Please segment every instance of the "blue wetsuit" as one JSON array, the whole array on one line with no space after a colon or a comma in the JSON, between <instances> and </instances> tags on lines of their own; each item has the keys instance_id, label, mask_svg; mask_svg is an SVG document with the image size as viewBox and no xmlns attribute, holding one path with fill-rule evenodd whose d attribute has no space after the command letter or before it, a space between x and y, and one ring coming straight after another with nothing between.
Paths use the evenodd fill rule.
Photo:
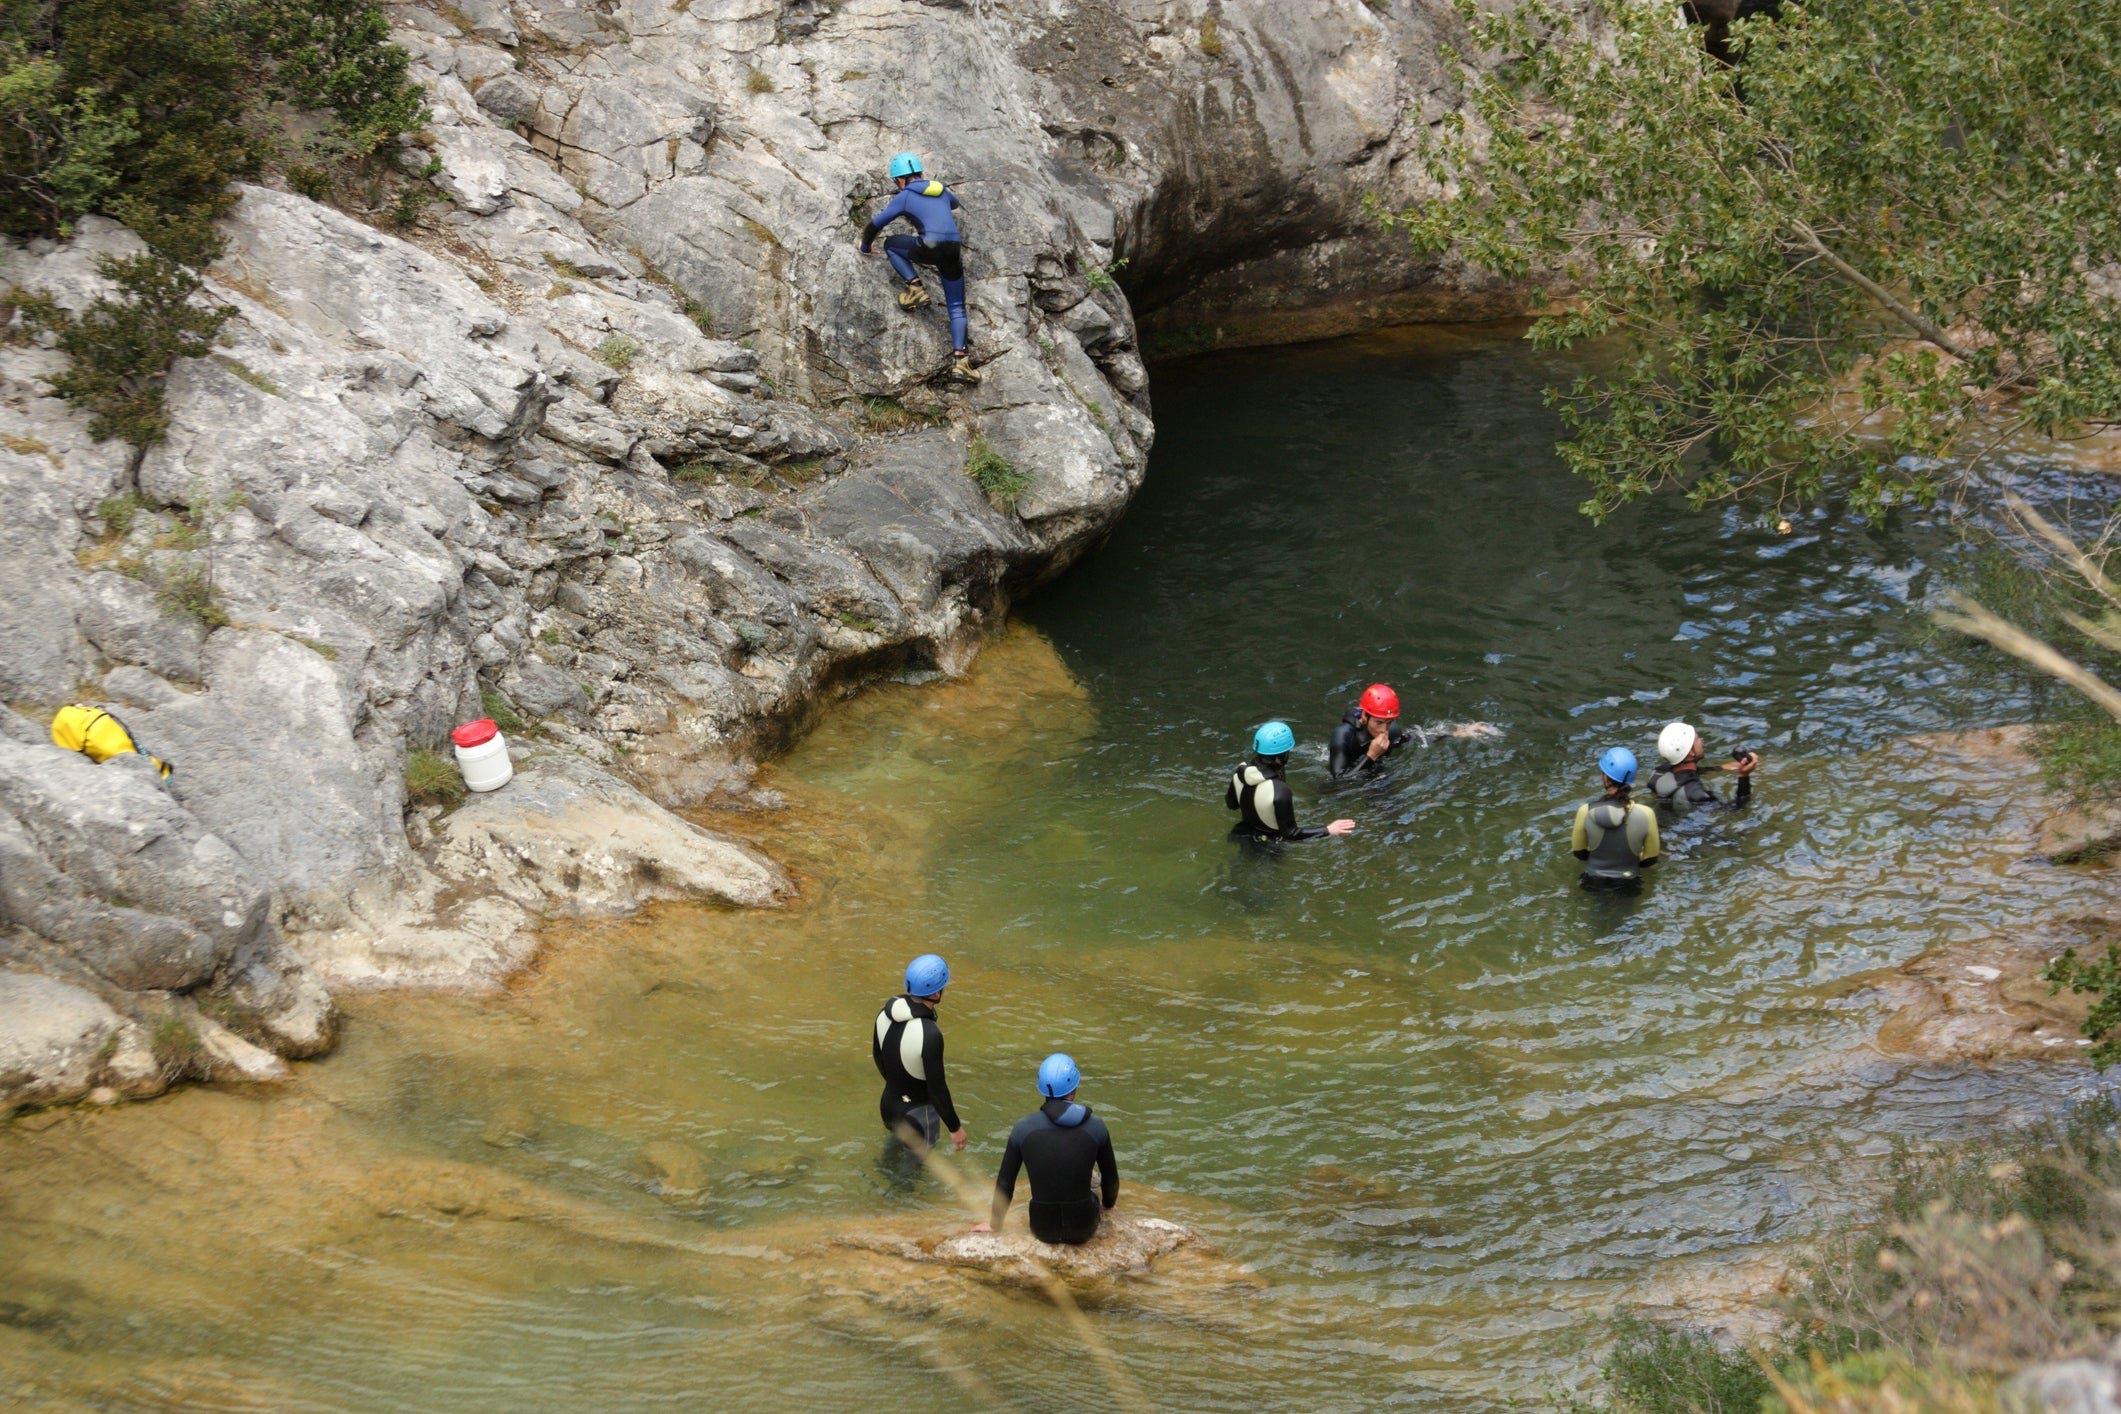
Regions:
<instances>
[{"instance_id":1,"label":"blue wetsuit","mask_svg":"<svg viewBox=\"0 0 2121 1414\"><path fill-rule=\"evenodd\" d=\"M860 247L864 254L869 253L881 229L903 216L918 234L898 234L884 240L884 252L901 279L910 282L919 279L916 264L934 267L942 281L954 352L966 350L967 329L961 236L954 213L961 204L957 195L938 181L921 177L901 191L865 226Z\"/></svg>"}]
</instances>

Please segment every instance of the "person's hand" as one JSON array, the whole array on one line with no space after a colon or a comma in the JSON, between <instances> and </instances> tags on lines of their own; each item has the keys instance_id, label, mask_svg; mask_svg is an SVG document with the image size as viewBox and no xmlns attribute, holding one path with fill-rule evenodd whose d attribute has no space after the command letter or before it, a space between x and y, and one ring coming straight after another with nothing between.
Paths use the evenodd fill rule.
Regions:
<instances>
[{"instance_id":1,"label":"person's hand","mask_svg":"<svg viewBox=\"0 0 2121 1414\"><path fill-rule=\"evenodd\" d=\"M969 1230L972 1234L983 1234L992 1233L992 1226L987 1222L982 1221L973 1225Z\"/></svg>"},{"instance_id":2,"label":"person's hand","mask_svg":"<svg viewBox=\"0 0 2121 1414\"><path fill-rule=\"evenodd\" d=\"M1392 745L1389 734L1380 734L1371 738L1366 748L1366 756L1372 761L1382 760L1390 751Z\"/></svg>"},{"instance_id":3,"label":"person's hand","mask_svg":"<svg viewBox=\"0 0 2121 1414\"><path fill-rule=\"evenodd\" d=\"M1326 827L1328 834L1332 836L1340 836L1353 832L1356 823L1351 819L1340 819L1332 822Z\"/></svg>"},{"instance_id":4,"label":"person's hand","mask_svg":"<svg viewBox=\"0 0 2121 1414\"><path fill-rule=\"evenodd\" d=\"M1741 777L1750 775L1756 770L1760 762L1758 752L1749 751L1734 764L1727 765L1725 769L1734 771Z\"/></svg>"},{"instance_id":5,"label":"person's hand","mask_svg":"<svg viewBox=\"0 0 2121 1414\"><path fill-rule=\"evenodd\" d=\"M965 1149L969 1141L966 1130L962 1126L949 1134L955 1150L961 1151Z\"/></svg>"},{"instance_id":6,"label":"person's hand","mask_svg":"<svg viewBox=\"0 0 2121 1414\"><path fill-rule=\"evenodd\" d=\"M1451 731L1454 737L1471 738L1500 736L1499 729L1486 722L1477 721L1460 724Z\"/></svg>"}]
</instances>

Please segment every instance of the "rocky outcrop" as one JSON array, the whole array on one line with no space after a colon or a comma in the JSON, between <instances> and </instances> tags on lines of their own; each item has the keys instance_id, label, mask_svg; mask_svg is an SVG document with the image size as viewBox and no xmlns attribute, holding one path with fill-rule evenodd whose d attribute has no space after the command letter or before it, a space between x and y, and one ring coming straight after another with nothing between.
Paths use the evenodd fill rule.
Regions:
<instances>
[{"instance_id":1,"label":"rocky outcrop","mask_svg":"<svg viewBox=\"0 0 2121 1414\"><path fill-rule=\"evenodd\" d=\"M875 675L960 667L1020 591L1065 565L1112 525L1140 483L1152 430L1132 294L1205 343L1330 304L1333 319L1490 308L1492 297L1457 274L1416 263L1361 210L1365 193L1409 200L1414 139L1450 102L1437 58L1446 5L1177 0L1145 5L879 0L469 0L389 8L432 103L432 126L403 156L446 200L392 233L280 189L244 188L207 292L234 311L220 348L169 376L170 435L145 455L95 440L48 388L63 356L34 340L0 347L0 694L33 718L78 695L119 704L147 747L179 767L166 795L126 769L60 762L46 749L0 758L0 796L34 838L6 907L26 964L91 986L125 1017L189 996L235 1038L289 1054L323 1043L314 975L341 985L489 981L526 958L533 918L555 908L601 912L669 893L765 903L784 888L772 865L661 813L615 776L678 808L744 783L745 762L802 730L819 701ZM978 386L949 385L941 313L900 311L883 262L855 249L888 153L908 147L963 186ZM408 836L403 762L485 711L520 714L547 755L514 791ZM102 289L96 259L138 248L123 227L91 219L69 241L0 251L0 278L79 309ZM117 883L142 834L224 876L233 923L200 912L198 887L156 869ZM964 474L975 437L1021 474L1021 492L1000 505Z\"/></svg>"}]
</instances>

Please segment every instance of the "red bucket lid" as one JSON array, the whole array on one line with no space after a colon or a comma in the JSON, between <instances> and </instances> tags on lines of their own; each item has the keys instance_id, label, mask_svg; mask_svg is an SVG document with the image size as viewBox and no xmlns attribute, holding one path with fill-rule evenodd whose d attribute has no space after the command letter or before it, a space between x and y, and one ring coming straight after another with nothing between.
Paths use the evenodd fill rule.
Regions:
<instances>
[{"instance_id":1,"label":"red bucket lid","mask_svg":"<svg viewBox=\"0 0 2121 1414\"><path fill-rule=\"evenodd\" d=\"M468 748L486 743L499 734L494 720L482 718L458 726L451 733L454 744L459 747Z\"/></svg>"}]
</instances>

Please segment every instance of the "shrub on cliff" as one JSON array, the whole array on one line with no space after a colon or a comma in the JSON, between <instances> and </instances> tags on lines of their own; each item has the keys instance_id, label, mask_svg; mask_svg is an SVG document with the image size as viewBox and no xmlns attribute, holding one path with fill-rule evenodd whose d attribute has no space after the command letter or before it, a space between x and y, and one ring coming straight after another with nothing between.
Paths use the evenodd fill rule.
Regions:
<instances>
[{"instance_id":1,"label":"shrub on cliff","mask_svg":"<svg viewBox=\"0 0 2121 1414\"><path fill-rule=\"evenodd\" d=\"M1562 457L1592 488L1584 509L1595 518L1646 492L1679 487L1697 504L1733 498L1789 503L1845 488L1866 512L1931 496L2002 428L2052 435L2121 417L2121 193L2113 115L2121 109L2121 8L2039 0L1937 0L1912 11L1900 0L1791 5L1732 27L1733 66L1711 59L1672 6L1593 0L1585 19L1574 5L1537 0L1498 16L1462 0L1472 52L1503 59L1493 70L1461 65L1473 121L1447 114L1427 158L1442 196L1387 218L1428 249L1456 248L1475 264L1515 280L1561 276L1580 292L1538 320L1532 337L1548 348L1612 339L1617 354L1555 396L1568 427Z\"/></svg>"},{"instance_id":2,"label":"shrub on cliff","mask_svg":"<svg viewBox=\"0 0 2121 1414\"><path fill-rule=\"evenodd\" d=\"M158 253L102 261L98 270L116 285L116 294L101 296L77 316L41 295L18 295L20 315L31 327L56 333L58 348L70 357L70 365L52 379L52 391L90 414L89 433L98 440L115 437L143 447L159 441L168 429L163 381L178 359L205 356L232 310L225 306L201 305L194 300L202 282L195 272Z\"/></svg>"},{"instance_id":3,"label":"shrub on cliff","mask_svg":"<svg viewBox=\"0 0 2121 1414\"><path fill-rule=\"evenodd\" d=\"M424 122L420 91L407 77L408 55L387 42L387 25L371 0L0 0L0 235L64 237L83 214L100 214L122 221L149 245L148 256L104 263L117 289L77 316L30 292L12 295L31 327L54 332L73 364L53 382L53 391L91 414L91 435L149 445L167 428L162 385L176 359L206 353L228 311L196 303L197 269L215 258L223 245L215 224L233 202L232 182L262 175L271 164L298 158L310 195L332 196L348 174L362 176L372 205L389 212L405 204L375 176L384 144Z\"/></svg>"},{"instance_id":4,"label":"shrub on cliff","mask_svg":"<svg viewBox=\"0 0 2121 1414\"><path fill-rule=\"evenodd\" d=\"M367 161L386 141L424 121L419 89L407 79L408 55L387 42L387 27L372 0L63 0L0 0L0 215L0 231L15 237L64 234L73 220L90 212L121 219L155 250L186 264L203 264L220 249L213 224L231 202L230 182L259 176L271 162L290 159L341 164Z\"/></svg>"}]
</instances>

